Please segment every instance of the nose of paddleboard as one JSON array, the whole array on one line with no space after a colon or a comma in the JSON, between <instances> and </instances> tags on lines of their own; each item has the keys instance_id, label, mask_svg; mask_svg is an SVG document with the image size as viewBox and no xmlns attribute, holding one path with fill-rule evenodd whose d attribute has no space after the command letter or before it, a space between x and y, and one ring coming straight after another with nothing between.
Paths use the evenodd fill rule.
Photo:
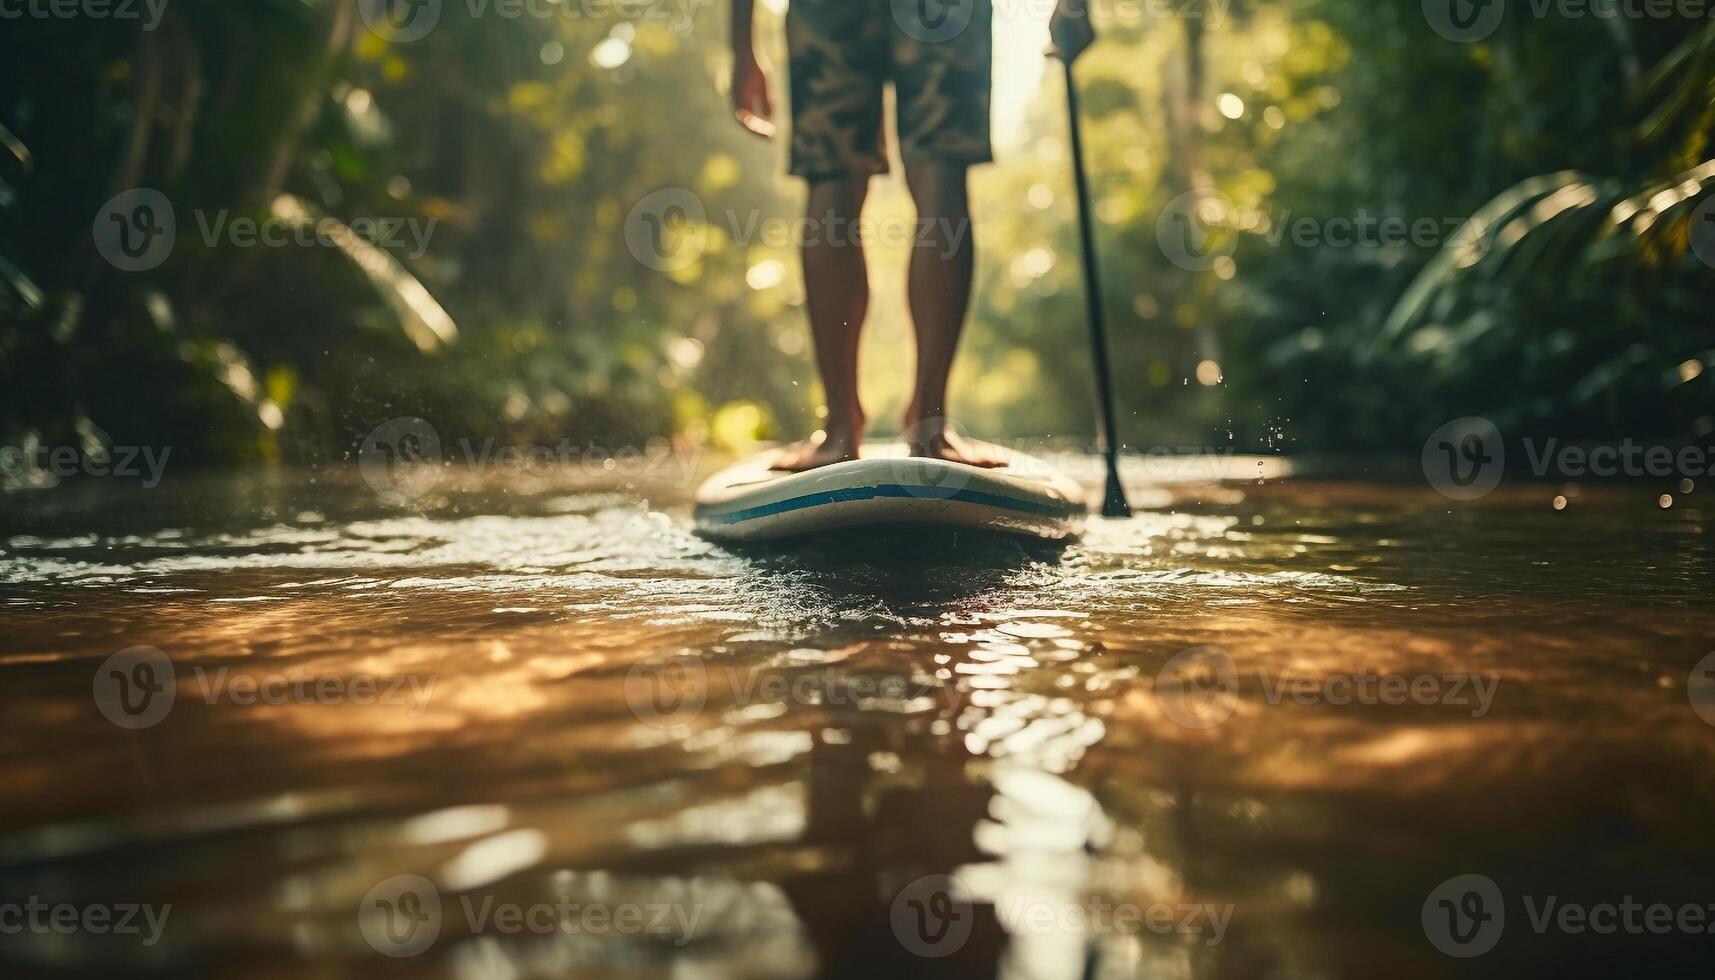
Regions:
<instances>
[{"instance_id":1,"label":"nose of paddleboard","mask_svg":"<svg viewBox=\"0 0 1715 980\"><path fill-rule=\"evenodd\" d=\"M934 525L1061 540L1077 533L1087 510L1082 487L1042 460L996 446L982 445L1007 462L1003 467L987 468L938 459L911 456L901 444L865 444L859 458L795 473L770 469L777 455L771 451L742 461L712 476L698 491L694 519L697 532L716 540L767 540L869 525Z\"/></svg>"}]
</instances>

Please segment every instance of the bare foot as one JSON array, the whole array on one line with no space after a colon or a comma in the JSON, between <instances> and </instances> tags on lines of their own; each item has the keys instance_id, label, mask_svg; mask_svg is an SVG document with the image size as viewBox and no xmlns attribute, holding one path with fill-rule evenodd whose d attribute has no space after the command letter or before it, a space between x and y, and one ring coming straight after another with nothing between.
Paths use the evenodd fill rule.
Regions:
<instances>
[{"instance_id":1,"label":"bare foot","mask_svg":"<svg viewBox=\"0 0 1715 980\"><path fill-rule=\"evenodd\" d=\"M995 468L1007 466L1009 461L992 446L962 437L949 427L934 428L921 424L906 431L904 436L911 455L915 457L928 457L986 468Z\"/></svg>"},{"instance_id":2,"label":"bare foot","mask_svg":"<svg viewBox=\"0 0 1715 980\"><path fill-rule=\"evenodd\" d=\"M839 462L857 459L862 438L854 432L842 433L828 432L821 440L809 439L781 448L769 468L775 470L799 472Z\"/></svg>"}]
</instances>

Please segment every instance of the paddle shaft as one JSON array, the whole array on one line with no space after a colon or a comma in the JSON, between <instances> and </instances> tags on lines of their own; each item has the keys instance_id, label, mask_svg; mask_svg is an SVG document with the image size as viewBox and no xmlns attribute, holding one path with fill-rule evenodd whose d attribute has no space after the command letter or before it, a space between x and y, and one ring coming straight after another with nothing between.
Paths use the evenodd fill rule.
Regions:
<instances>
[{"instance_id":1,"label":"paddle shaft","mask_svg":"<svg viewBox=\"0 0 1715 980\"><path fill-rule=\"evenodd\" d=\"M1109 353L1098 271L1091 200L1083 152L1078 96L1071 60L1060 59L1063 66L1069 121L1070 142L1076 188L1086 309L1091 341L1098 406L1098 446L1105 459L1107 471L1102 514L1108 517L1130 517L1131 511L1118 471L1118 433Z\"/></svg>"}]
</instances>

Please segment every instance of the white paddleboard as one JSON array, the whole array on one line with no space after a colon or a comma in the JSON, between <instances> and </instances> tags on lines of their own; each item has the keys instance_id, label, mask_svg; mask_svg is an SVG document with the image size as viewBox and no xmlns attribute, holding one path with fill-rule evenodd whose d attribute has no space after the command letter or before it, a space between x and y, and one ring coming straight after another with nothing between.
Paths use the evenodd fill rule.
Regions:
<instances>
[{"instance_id":1,"label":"white paddleboard","mask_svg":"<svg viewBox=\"0 0 1715 980\"><path fill-rule=\"evenodd\" d=\"M770 469L779 450L771 450L728 467L706 480L697 495L693 521L699 534L718 540L753 541L813 534L834 529L876 525L938 525L1061 539L1077 534L1087 511L1082 487L1041 460L993 446L987 448L1009 459L1005 467L989 468L909 456L902 444L865 444L859 458L794 474Z\"/></svg>"}]
</instances>

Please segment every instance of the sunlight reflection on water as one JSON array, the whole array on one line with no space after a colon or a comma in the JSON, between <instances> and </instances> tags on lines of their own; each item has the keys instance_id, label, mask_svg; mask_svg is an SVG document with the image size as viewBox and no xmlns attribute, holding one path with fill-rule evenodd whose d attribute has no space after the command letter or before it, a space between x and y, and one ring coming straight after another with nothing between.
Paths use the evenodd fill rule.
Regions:
<instances>
[{"instance_id":1,"label":"sunlight reflection on water","mask_svg":"<svg viewBox=\"0 0 1715 980\"><path fill-rule=\"evenodd\" d=\"M471 492L419 513L391 512L326 481L266 488L269 517L217 480L197 506L76 510L8 518L0 569L10 628L0 647L7 803L0 839L0 888L80 900L121 893L174 904L172 928L151 948L25 935L5 956L40 965L182 965L213 956L237 973L254 957L285 955L330 976L373 956L356 911L379 882L419 874L440 891L440 934L412 971L460 977L692 973L738 977L887 973L904 962L887 909L900 889L927 874L955 874L975 904L972 938L947 964L1016 976L1229 975L1347 973L1359 945L1370 964L1417 955L1409 928L1448 851L1477 854L1496 873L1537 862L1538 826L1552 819L1559 849L1620 847L1634 873L1674 888L1676 866L1702 866L1709 782L1663 784L1662 773L1707 770L1714 731L1686 706L1685 670L1708 650L1710 550L1694 500L1667 513L1621 491L1558 513L1524 494L1454 511L1430 492L1382 486L1256 483L1148 488L1160 506L1128 522L1094 521L1085 539L1063 550L968 536L881 535L820 546L729 551L690 535L681 491ZM109 724L90 698L92 673L113 652L144 644L171 658L175 706L160 725L128 733ZM502 931L472 909L553 901L698 912L662 929ZM1335 704L1319 684L1363 672L1492 682L1493 703ZM1235 909L1223 933L1110 929L1035 915L1094 902ZM1175 655L1216 648L1233 677L1214 725L1189 727L1160 693ZM240 691L332 680L336 695L241 696ZM1603 836L1616 821L1659 843L1639 848ZM1313 695L1300 701L1277 689L1302 680ZM352 679L380 686L360 704Z\"/></svg>"}]
</instances>

